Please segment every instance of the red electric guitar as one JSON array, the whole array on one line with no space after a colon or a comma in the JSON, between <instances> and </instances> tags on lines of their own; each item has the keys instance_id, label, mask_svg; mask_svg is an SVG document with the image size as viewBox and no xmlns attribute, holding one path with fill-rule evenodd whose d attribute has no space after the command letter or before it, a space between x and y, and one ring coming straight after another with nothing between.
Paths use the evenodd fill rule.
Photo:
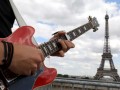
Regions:
<instances>
[{"instance_id":1,"label":"red electric guitar","mask_svg":"<svg viewBox=\"0 0 120 90\"><path fill-rule=\"evenodd\" d=\"M22 76L16 75L10 71L8 70L3 71L1 72L2 76L2 80L3 80L5 85L7 86L8 90L34 90L40 88L40 87L50 83L56 78L57 73L56 69L52 68L48 68L43 64L44 65L40 68L41 69L37 71L35 75L31 76ZM4 40L5 41L15 43L23 44L28 45L33 47L37 47L41 49L45 57L46 57L52 54L61 49L61 47L59 43L58 44L58 39L56 39L52 40L40 45L41 46L35 46L32 41L32 38L35 31L33 27L29 26L23 26L19 28L15 31L15 32L6 38L0 38L0 41ZM77 28L75 28L75 29L68 32L64 35L60 37L60 39L69 40L71 41L88 31L88 30L93 29L94 33L97 29L97 28L99 25L95 17L93 18L89 17L89 22Z\"/></svg>"}]
</instances>

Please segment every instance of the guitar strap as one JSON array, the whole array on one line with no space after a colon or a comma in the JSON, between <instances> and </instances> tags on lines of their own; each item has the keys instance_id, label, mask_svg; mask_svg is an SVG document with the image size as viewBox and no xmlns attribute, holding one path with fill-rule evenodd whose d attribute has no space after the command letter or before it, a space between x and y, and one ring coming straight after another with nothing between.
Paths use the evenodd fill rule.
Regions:
<instances>
[{"instance_id":1,"label":"guitar strap","mask_svg":"<svg viewBox=\"0 0 120 90\"><path fill-rule=\"evenodd\" d=\"M16 7L13 1L14 0L9 0L10 3L13 10L14 14L16 18L17 24L18 22L19 27L24 26L26 26L27 25L24 20L23 18ZM32 37L32 42L36 45L38 45L34 37Z\"/></svg>"}]
</instances>

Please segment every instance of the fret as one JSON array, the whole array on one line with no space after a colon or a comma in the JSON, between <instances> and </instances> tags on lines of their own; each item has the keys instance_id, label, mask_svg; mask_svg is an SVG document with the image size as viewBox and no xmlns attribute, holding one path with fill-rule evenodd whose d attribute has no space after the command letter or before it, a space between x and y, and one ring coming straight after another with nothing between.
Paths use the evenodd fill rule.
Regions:
<instances>
[{"instance_id":1,"label":"fret","mask_svg":"<svg viewBox=\"0 0 120 90\"><path fill-rule=\"evenodd\" d=\"M54 41L55 49L58 50L59 48L57 44L58 40L59 39L55 39Z\"/></svg>"},{"instance_id":2,"label":"fret","mask_svg":"<svg viewBox=\"0 0 120 90\"><path fill-rule=\"evenodd\" d=\"M83 33L87 32L86 31L85 29L84 31L84 26L80 27L80 28Z\"/></svg>"},{"instance_id":3,"label":"fret","mask_svg":"<svg viewBox=\"0 0 120 90\"><path fill-rule=\"evenodd\" d=\"M50 51L53 51L54 49L52 42L53 41L49 41L49 45L51 45L49 47Z\"/></svg>"},{"instance_id":4,"label":"fret","mask_svg":"<svg viewBox=\"0 0 120 90\"><path fill-rule=\"evenodd\" d=\"M70 34L69 32L69 36L72 38L69 40L72 40L73 36L72 32Z\"/></svg>"},{"instance_id":5,"label":"fret","mask_svg":"<svg viewBox=\"0 0 120 90\"><path fill-rule=\"evenodd\" d=\"M86 26L82 27L85 29L83 30L87 30Z\"/></svg>"},{"instance_id":6,"label":"fret","mask_svg":"<svg viewBox=\"0 0 120 90\"><path fill-rule=\"evenodd\" d=\"M75 30L76 36L77 38L79 35L79 34L78 30Z\"/></svg>"},{"instance_id":7,"label":"fret","mask_svg":"<svg viewBox=\"0 0 120 90\"><path fill-rule=\"evenodd\" d=\"M46 42L44 46L46 47L47 53L49 56L51 53L50 47L51 49L51 47L49 42Z\"/></svg>"},{"instance_id":8,"label":"fret","mask_svg":"<svg viewBox=\"0 0 120 90\"><path fill-rule=\"evenodd\" d=\"M93 28L92 23L87 23L86 26L88 30L92 28L92 26Z\"/></svg>"},{"instance_id":9,"label":"fret","mask_svg":"<svg viewBox=\"0 0 120 90\"><path fill-rule=\"evenodd\" d=\"M67 34L64 35L66 39L64 40L70 40L70 36Z\"/></svg>"},{"instance_id":10,"label":"fret","mask_svg":"<svg viewBox=\"0 0 120 90\"><path fill-rule=\"evenodd\" d=\"M73 37L73 36L72 32L71 30L68 34L70 38L71 41Z\"/></svg>"},{"instance_id":11,"label":"fret","mask_svg":"<svg viewBox=\"0 0 120 90\"><path fill-rule=\"evenodd\" d=\"M48 47L51 52L52 50L51 45L49 43Z\"/></svg>"},{"instance_id":12,"label":"fret","mask_svg":"<svg viewBox=\"0 0 120 90\"><path fill-rule=\"evenodd\" d=\"M76 31L77 37L80 35L79 31L77 29Z\"/></svg>"},{"instance_id":13,"label":"fret","mask_svg":"<svg viewBox=\"0 0 120 90\"><path fill-rule=\"evenodd\" d=\"M78 37L81 33L82 34L81 30L79 29L77 30L76 30Z\"/></svg>"},{"instance_id":14,"label":"fret","mask_svg":"<svg viewBox=\"0 0 120 90\"><path fill-rule=\"evenodd\" d=\"M41 49L41 50L46 58L47 54L45 50L44 51L44 47L42 43L38 48Z\"/></svg>"},{"instance_id":15,"label":"fret","mask_svg":"<svg viewBox=\"0 0 120 90\"><path fill-rule=\"evenodd\" d=\"M49 41L49 45L48 45L50 52L50 54L54 53L56 50L56 46L54 46L55 44L55 42L53 46L53 41L51 41L53 40Z\"/></svg>"},{"instance_id":16,"label":"fret","mask_svg":"<svg viewBox=\"0 0 120 90\"><path fill-rule=\"evenodd\" d=\"M75 31L73 32L72 32L74 37L76 37L76 35Z\"/></svg>"},{"instance_id":17,"label":"fret","mask_svg":"<svg viewBox=\"0 0 120 90\"><path fill-rule=\"evenodd\" d=\"M58 50L57 41L53 40L51 41L53 48L53 53Z\"/></svg>"},{"instance_id":18,"label":"fret","mask_svg":"<svg viewBox=\"0 0 120 90\"><path fill-rule=\"evenodd\" d=\"M46 54L46 56L50 55L49 48L48 50L47 43L44 43L43 46L43 48Z\"/></svg>"},{"instance_id":19,"label":"fret","mask_svg":"<svg viewBox=\"0 0 120 90\"><path fill-rule=\"evenodd\" d=\"M55 48L58 46L56 44L53 40L52 44L54 47Z\"/></svg>"},{"instance_id":20,"label":"fret","mask_svg":"<svg viewBox=\"0 0 120 90\"><path fill-rule=\"evenodd\" d=\"M78 33L81 34L82 33L80 29L78 29Z\"/></svg>"},{"instance_id":21,"label":"fret","mask_svg":"<svg viewBox=\"0 0 120 90\"><path fill-rule=\"evenodd\" d=\"M89 23L86 24L82 26L82 30L85 32L90 29L87 27Z\"/></svg>"}]
</instances>

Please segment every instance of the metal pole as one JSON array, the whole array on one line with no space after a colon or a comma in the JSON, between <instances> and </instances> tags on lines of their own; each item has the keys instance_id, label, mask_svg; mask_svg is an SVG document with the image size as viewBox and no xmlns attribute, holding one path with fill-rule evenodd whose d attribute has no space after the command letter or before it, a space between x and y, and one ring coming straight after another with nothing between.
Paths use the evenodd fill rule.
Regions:
<instances>
[{"instance_id":1,"label":"metal pole","mask_svg":"<svg viewBox=\"0 0 120 90\"><path fill-rule=\"evenodd\" d=\"M61 90L62 90L62 89L63 85L62 87L63 83L61 83Z\"/></svg>"},{"instance_id":2,"label":"metal pole","mask_svg":"<svg viewBox=\"0 0 120 90\"><path fill-rule=\"evenodd\" d=\"M83 90L85 90L85 85L83 85Z\"/></svg>"},{"instance_id":3,"label":"metal pole","mask_svg":"<svg viewBox=\"0 0 120 90\"><path fill-rule=\"evenodd\" d=\"M14 0L9 0L10 3L13 10L15 16L18 24L20 26L18 27L25 26L27 25L23 18L16 7L13 1ZM38 45L34 37L32 37L32 40L35 45Z\"/></svg>"},{"instance_id":4,"label":"metal pole","mask_svg":"<svg viewBox=\"0 0 120 90\"><path fill-rule=\"evenodd\" d=\"M74 84L72 82L72 90L74 90Z\"/></svg>"}]
</instances>

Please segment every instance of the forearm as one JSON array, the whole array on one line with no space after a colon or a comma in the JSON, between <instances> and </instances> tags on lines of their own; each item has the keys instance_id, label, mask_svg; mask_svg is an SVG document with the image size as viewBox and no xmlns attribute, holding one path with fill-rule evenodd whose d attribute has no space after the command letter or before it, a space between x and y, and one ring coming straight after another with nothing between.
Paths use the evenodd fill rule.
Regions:
<instances>
[{"instance_id":1,"label":"forearm","mask_svg":"<svg viewBox=\"0 0 120 90\"><path fill-rule=\"evenodd\" d=\"M4 50L3 44L0 42L0 65L2 65L2 62Z\"/></svg>"}]
</instances>

